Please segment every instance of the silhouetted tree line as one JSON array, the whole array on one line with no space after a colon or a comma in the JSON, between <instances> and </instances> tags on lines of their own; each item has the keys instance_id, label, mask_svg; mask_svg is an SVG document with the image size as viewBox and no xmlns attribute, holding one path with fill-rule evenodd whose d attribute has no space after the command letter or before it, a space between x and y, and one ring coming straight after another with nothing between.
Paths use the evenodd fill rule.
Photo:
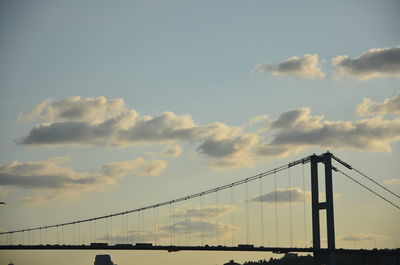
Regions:
<instances>
[{"instance_id":1,"label":"silhouetted tree line","mask_svg":"<svg viewBox=\"0 0 400 265\"><path fill-rule=\"evenodd\" d=\"M313 257L310 255L306 256L301 256L285 257L278 259L271 258L267 261L266 259L257 261L248 261L242 264L245 265L312 265L316 264Z\"/></svg>"},{"instance_id":2,"label":"silhouetted tree line","mask_svg":"<svg viewBox=\"0 0 400 265\"><path fill-rule=\"evenodd\" d=\"M399 257L391 256L384 257L361 255L336 255L336 265L396 265L400 264ZM249 261L242 264L244 265L317 265L316 261L315 261L313 256L310 255L306 256L298 256L294 254L288 256L286 255L279 259L270 258L269 260Z\"/></svg>"}]
</instances>

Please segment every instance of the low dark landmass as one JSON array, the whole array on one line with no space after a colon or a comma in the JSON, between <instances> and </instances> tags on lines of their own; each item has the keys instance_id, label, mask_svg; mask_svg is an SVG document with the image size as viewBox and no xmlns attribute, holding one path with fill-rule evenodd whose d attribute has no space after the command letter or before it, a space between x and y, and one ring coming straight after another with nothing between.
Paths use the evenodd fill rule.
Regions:
<instances>
[{"instance_id":1,"label":"low dark landmass","mask_svg":"<svg viewBox=\"0 0 400 265\"><path fill-rule=\"evenodd\" d=\"M336 255L336 265L400 265L400 256L389 256L385 257L379 256L357 255ZM277 259L271 258L267 261L266 259L257 261L246 261L243 265L316 265L321 263L317 263L313 256L309 255L305 256L300 256L296 254L292 253L287 253L281 258ZM232 260L229 262L223 265L242 265Z\"/></svg>"}]
</instances>

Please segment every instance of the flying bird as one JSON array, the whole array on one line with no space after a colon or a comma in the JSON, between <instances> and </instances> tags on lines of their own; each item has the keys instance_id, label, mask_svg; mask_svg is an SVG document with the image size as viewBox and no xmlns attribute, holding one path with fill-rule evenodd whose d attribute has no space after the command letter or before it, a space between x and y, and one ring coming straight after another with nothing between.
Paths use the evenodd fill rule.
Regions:
<instances>
[{"instance_id":1,"label":"flying bird","mask_svg":"<svg viewBox=\"0 0 400 265\"><path fill-rule=\"evenodd\" d=\"M0 205L6 205L6 203L4 202L0 202Z\"/></svg>"}]
</instances>

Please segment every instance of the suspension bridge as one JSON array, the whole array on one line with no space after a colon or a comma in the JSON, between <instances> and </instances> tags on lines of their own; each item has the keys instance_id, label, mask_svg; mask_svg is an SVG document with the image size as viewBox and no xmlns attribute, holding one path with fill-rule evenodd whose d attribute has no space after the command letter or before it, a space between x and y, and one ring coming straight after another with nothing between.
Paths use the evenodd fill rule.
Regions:
<instances>
[{"instance_id":1,"label":"suspension bridge","mask_svg":"<svg viewBox=\"0 0 400 265\"><path fill-rule=\"evenodd\" d=\"M399 265L400 249L345 249L336 247L335 234L333 174L337 174L360 186L368 192L390 205L396 210L400 210L400 206L391 198L400 199L397 194L331 153L328 152L320 155L311 155L259 174L208 190L134 209L107 215L44 226L34 227L8 231L0 233L0 250L87 250L91 249L104 250L165 250L170 252L183 251L261 251L277 253L300 252L311 252L318 261L325 259L328 264L335 264L335 255L358 255L395 256ZM326 236L321 237L321 221L326 225ZM321 247L322 237L327 237L326 247ZM321 220L320 211L325 213L326 220ZM295 218L294 214L301 214L301 218ZM311 230L308 225L311 216ZM358 178L354 177L351 173L357 174ZM288 211L283 211L282 204Z\"/></svg>"}]
</instances>

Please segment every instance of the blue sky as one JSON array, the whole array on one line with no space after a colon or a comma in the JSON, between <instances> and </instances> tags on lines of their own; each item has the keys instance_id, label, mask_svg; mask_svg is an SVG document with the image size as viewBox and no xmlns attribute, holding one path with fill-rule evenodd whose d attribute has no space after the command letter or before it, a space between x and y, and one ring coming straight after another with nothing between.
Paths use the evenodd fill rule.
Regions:
<instances>
[{"instance_id":1,"label":"blue sky","mask_svg":"<svg viewBox=\"0 0 400 265\"><path fill-rule=\"evenodd\" d=\"M6 230L78 219L134 208L210 188L261 172L316 152L321 153L328 149L399 193L400 124L399 63L400 38L398 32L400 4L396 1L344 1L324 3L317 1L121 1L114 3L102 1L2 1L0 5L0 120L1 127L0 150L0 199L8 204L1 209L0 229ZM356 234L359 247L371 247L371 240L377 240L379 247L393 247L400 239L400 235L394 224L400 220L399 211L337 176L335 183L338 238ZM209 255L193 253L168 256L164 253L151 254L141 253L137 258L144 264L154 264L166 257L171 264L188 260L210 264L227 262L229 255ZM49 265L66 254L9 252L1 252L0 261L6 263L11 257L16 264L28 264L27 260L47 254ZM75 264L85 264L93 259L94 253L79 253ZM129 254L113 253L116 264L128 264ZM101 137L84 137L91 129L101 130ZM114 127L98 124L118 118L122 119ZM27 167L33 164L42 171L24 171L16 166ZM242 253L235 256L238 260L258 259ZM342 247L353 247L353 242L338 239ZM75 184L72 175L91 184ZM355 206L360 210L360 217L351 215ZM132 129L128 135L120 136L127 127ZM367 218L375 220L366 225L361 220ZM258 122L251 125L249 120L258 116ZM62 130L52 130L61 125ZM175 130L184 130L178 135Z\"/></svg>"}]
</instances>

